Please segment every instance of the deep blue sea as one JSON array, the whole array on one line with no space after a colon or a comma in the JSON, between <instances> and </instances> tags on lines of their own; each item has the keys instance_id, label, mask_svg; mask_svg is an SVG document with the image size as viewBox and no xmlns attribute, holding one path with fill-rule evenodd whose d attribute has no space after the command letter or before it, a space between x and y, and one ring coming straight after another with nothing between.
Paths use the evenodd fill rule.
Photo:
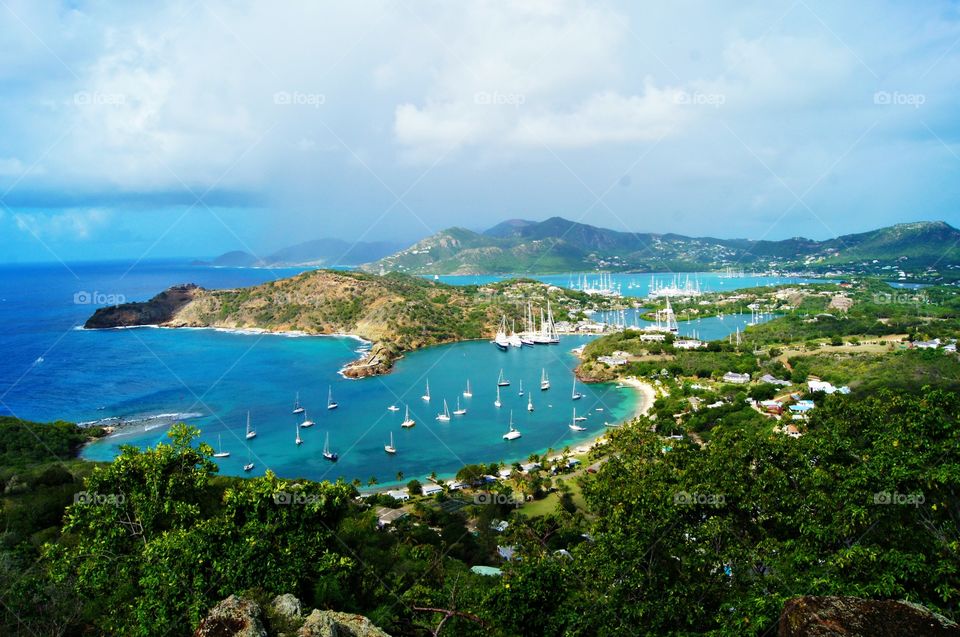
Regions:
<instances>
[{"instance_id":1,"label":"deep blue sea","mask_svg":"<svg viewBox=\"0 0 960 637\"><path fill-rule=\"evenodd\" d=\"M363 342L347 337L299 337L200 330L138 329L89 331L78 328L98 305L147 299L173 284L191 282L210 288L244 286L297 274L302 268L262 269L214 268L167 261L68 264L0 265L0 413L32 420L132 422L119 433L84 449L85 458L110 460L122 444L145 446L164 440L170 423L181 419L199 428L203 439L232 454L218 461L223 473L239 476L248 460L256 464L253 475L269 469L284 477L367 479L373 476L382 484L431 474L450 475L467 463L525 459L530 453L575 446L603 432L603 422L623 419L635 410L635 392L610 385L577 386L585 398L571 400L575 358L569 351L590 337L562 337L560 345L500 351L485 341L442 346L408 354L388 376L359 380L342 379L337 370L355 357ZM751 319L748 315L681 322L681 333L697 332L702 338L722 338ZM712 275L698 274L701 289L729 289L780 282L770 278L711 279ZM304 443L298 447L294 441L300 417L291 413L296 391L315 426L300 430ZM443 424L435 420L445 397L452 412L458 397L468 413ZM502 388L502 408L495 408L496 381L501 367L512 385ZM341 455L334 465L320 456L328 432L332 449ZM248 444L243 435L247 410L259 435ZM577 433L568 428L574 406L588 430ZM511 411L521 439L503 441ZM518 395L520 381L533 392L534 412L527 412L527 397ZM409 429L399 428L407 404L418 425ZM553 387L542 393L537 385L545 367ZM392 431L398 453L390 457L383 449ZM325 407L330 386L340 407L332 411ZM433 400L428 404L420 398L429 379ZM458 284L477 282L475 277L444 278ZM461 395L468 378L474 394L470 400ZM541 277L565 286L568 277ZM625 275L648 282L650 275ZM401 412L386 410L393 403Z\"/></svg>"}]
</instances>

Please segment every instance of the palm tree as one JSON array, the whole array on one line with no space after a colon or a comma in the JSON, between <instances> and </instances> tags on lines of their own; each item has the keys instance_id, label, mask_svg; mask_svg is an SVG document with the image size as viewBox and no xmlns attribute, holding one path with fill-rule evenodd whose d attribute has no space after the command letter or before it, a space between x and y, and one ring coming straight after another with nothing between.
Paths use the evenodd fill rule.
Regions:
<instances>
[{"instance_id":1,"label":"palm tree","mask_svg":"<svg viewBox=\"0 0 960 637\"><path fill-rule=\"evenodd\" d=\"M397 481L401 483L404 478L404 472L402 471L398 471L397 474Z\"/></svg>"},{"instance_id":2,"label":"palm tree","mask_svg":"<svg viewBox=\"0 0 960 637\"><path fill-rule=\"evenodd\" d=\"M378 482L376 476L371 476L367 482L368 486L373 486L377 484Z\"/></svg>"},{"instance_id":3,"label":"palm tree","mask_svg":"<svg viewBox=\"0 0 960 637\"><path fill-rule=\"evenodd\" d=\"M358 488L362 485L362 481L358 478L354 478L352 482L352 485L357 488Z\"/></svg>"}]
</instances>

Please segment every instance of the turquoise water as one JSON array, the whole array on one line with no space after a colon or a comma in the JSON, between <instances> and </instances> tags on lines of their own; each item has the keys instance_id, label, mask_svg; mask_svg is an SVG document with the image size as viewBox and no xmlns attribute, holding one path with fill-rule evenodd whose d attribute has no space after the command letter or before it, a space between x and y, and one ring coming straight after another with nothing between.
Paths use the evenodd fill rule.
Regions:
<instances>
[{"instance_id":1,"label":"turquoise water","mask_svg":"<svg viewBox=\"0 0 960 637\"><path fill-rule=\"evenodd\" d=\"M795 276L775 276L752 274L730 276L722 273L710 272L693 272L680 274L666 273L648 273L612 274L608 275L623 296L636 297L644 297L648 295L652 282L658 287L664 287L676 284L682 287L689 281L691 286L696 285L703 292L720 292L753 287L823 282L822 280ZM600 277L595 274L582 275L574 273L558 275L535 275L523 274L501 275L440 275L437 280L452 285L481 285L520 276L539 280L547 283L564 287L578 287L578 283L584 275L589 285L597 286Z\"/></svg>"},{"instance_id":2,"label":"turquoise water","mask_svg":"<svg viewBox=\"0 0 960 637\"><path fill-rule=\"evenodd\" d=\"M721 317L714 315L686 320L677 320L678 332L680 336L693 337L708 341L722 339L733 333L738 329L743 333L753 319L750 313L744 314L726 314ZM618 312L600 312L592 316L595 321L613 324L623 323L629 327L635 327L641 329L646 326L656 324L641 317L647 310L643 308L624 310L622 315ZM765 313L757 322L764 323L776 317Z\"/></svg>"},{"instance_id":3,"label":"turquoise water","mask_svg":"<svg viewBox=\"0 0 960 637\"><path fill-rule=\"evenodd\" d=\"M121 443L147 447L165 439L169 423L183 420L202 429L202 438L217 447L219 437L232 456L220 461L223 473L240 475L249 455L242 433L247 409L259 434L248 447L257 475L269 468L286 477L396 480L397 472L422 479L428 473L451 474L466 463L524 459L531 453L573 445L601 433L604 421L617 421L635 410L635 392L603 384L580 388L587 397L575 403L588 431L576 433L567 428L575 402L569 400L575 359L568 351L589 337L562 337L562 344L501 352L486 342L459 343L408 354L390 375L356 381L341 378L336 371L356 356L360 342L350 338L238 334L206 330L143 329L94 331L78 329L99 303L90 300L117 294L130 301L144 300L174 284L193 282L209 288L246 286L296 274L304 268L260 269L199 267L172 261L0 265L0 413L37 421L64 420L132 423L122 433L87 447L85 458L112 459ZM697 330L702 338L723 338L750 317L681 322L681 333ZM466 415L443 425L434 420L445 396L452 410L468 376L475 390ZM305 442L299 449L294 443L296 419L290 412L297 390L316 425L301 432ZM701 290L716 284L720 289L784 281L753 277L726 279L699 275ZM408 403L418 424L410 431L399 428L403 413L387 412L387 405ZM503 409L493 407L496 377L501 366L514 385L503 391ZM526 412L526 401L516 395L520 379L534 389L535 413ZM325 432L342 459L334 466L320 457ZM502 441L511 407L522 439ZM537 387L541 367L547 367L554 388L542 394ZM332 383L341 408L330 412L325 409L327 389ZM430 379L434 401L427 405L420 400L426 376ZM382 451L392 430L398 454L390 457ZM474 283L478 277L451 277L453 283ZM567 276L540 278L566 285ZM646 282L650 275L616 275Z\"/></svg>"},{"instance_id":4,"label":"turquoise water","mask_svg":"<svg viewBox=\"0 0 960 637\"><path fill-rule=\"evenodd\" d=\"M125 341L136 356L125 361L125 377L144 379L137 389L139 407L144 410L202 414L188 421L202 430L202 438L217 448L220 440L231 457L217 460L223 473L239 475L249 459L256 464L253 476L270 469L280 475L323 479L376 477L379 483L395 482L400 470L407 480L434 472L450 475L467 463L525 459L531 452L574 447L602 432L604 421L618 421L630 415L637 405L634 391L605 385L577 386L584 397L574 402L571 397L575 359L569 349L589 340L585 337L563 337L560 345L500 351L489 343L477 341L441 346L409 354L387 375L355 381L338 376L338 368L356 356L357 340L335 337L292 337L227 333L210 330L147 329L85 332L92 348L105 341ZM103 461L113 457L121 444L152 445L164 439L166 427L138 426L85 448L84 457ZM291 413L296 390L314 426L299 431L304 443L298 447L295 438L300 417ZM435 419L446 397L451 412L459 398L468 413L443 424ZM497 376L501 366L512 386L501 388L501 409L494 406ZM390 404L410 408L416 427L401 429L404 412L387 411ZM587 418L584 433L568 429L574 407ZM327 462L321 454L327 432L340 462ZM504 442L511 410L521 439ZM244 429L247 408L258 436L247 444ZM521 379L526 390L532 389L535 411L527 412L527 397L517 395ZM549 391L539 391L540 369L545 367L553 385ZM338 409L326 410L327 391L332 384ZM383 449L392 431L397 455L387 455ZM428 378L433 399L428 403L421 399ZM474 397L466 399L461 394L469 377Z\"/></svg>"}]
</instances>

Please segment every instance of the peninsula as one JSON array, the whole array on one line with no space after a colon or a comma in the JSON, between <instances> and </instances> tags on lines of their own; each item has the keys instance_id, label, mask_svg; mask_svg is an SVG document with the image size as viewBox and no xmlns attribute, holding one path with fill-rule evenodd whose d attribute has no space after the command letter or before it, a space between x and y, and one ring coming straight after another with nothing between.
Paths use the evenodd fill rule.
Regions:
<instances>
[{"instance_id":1,"label":"peninsula","mask_svg":"<svg viewBox=\"0 0 960 637\"><path fill-rule=\"evenodd\" d=\"M363 357L345 366L344 375L355 378L387 373L402 353L437 344L492 337L503 315L511 323L521 324L528 305L543 307L549 300L559 320L589 309L603 309L609 301L527 279L517 279L480 286L452 286L419 277L395 273L382 276L358 272L313 270L288 278L246 288L210 290L191 284L174 286L147 301L100 308L84 323L87 330L138 326L191 327L264 330L270 332L297 332L313 335L354 335L373 343Z\"/></svg>"}]
</instances>

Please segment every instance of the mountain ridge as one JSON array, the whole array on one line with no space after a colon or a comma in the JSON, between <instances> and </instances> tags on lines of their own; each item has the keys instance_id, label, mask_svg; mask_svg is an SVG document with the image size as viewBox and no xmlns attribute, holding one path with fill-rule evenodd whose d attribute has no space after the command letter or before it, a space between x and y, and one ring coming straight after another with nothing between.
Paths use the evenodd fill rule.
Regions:
<instances>
[{"instance_id":1,"label":"mountain ridge","mask_svg":"<svg viewBox=\"0 0 960 637\"><path fill-rule=\"evenodd\" d=\"M398 271L414 274L461 274L554 273L598 269L622 271L690 270L736 268L803 270L823 273L845 265L872 270L896 268L917 271L960 264L960 231L944 221L908 222L820 241L803 237L794 237L782 240L722 239L711 237L692 237L674 233L636 233L607 229L554 216L539 222L519 218L507 220L481 232L455 227L440 231L400 251L362 266L365 271L376 272Z\"/></svg>"}]
</instances>

